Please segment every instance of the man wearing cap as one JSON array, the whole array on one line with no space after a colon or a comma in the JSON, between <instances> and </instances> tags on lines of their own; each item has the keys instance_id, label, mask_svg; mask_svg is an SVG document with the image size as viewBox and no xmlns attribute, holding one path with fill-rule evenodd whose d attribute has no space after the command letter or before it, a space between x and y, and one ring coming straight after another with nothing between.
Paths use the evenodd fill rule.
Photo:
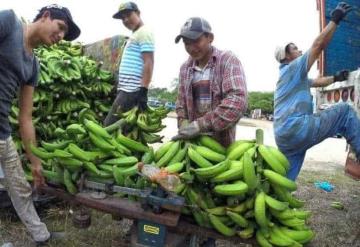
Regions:
<instances>
[{"instance_id":1,"label":"man wearing cap","mask_svg":"<svg viewBox=\"0 0 360 247\"><path fill-rule=\"evenodd\" d=\"M146 25L145 26L140 16L140 12L137 5L132 2L127 2L121 4L117 13L113 14L113 18L122 20L124 26L133 32L124 49L120 63L117 90L117 96L103 124L107 126L119 119L114 114L120 111L125 112L137 105L141 111L147 109L147 98L148 88L152 77L154 62L154 38L152 33Z\"/></svg>"},{"instance_id":2,"label":"man wearing cap","mask_svg":"<svg viewBox=\"0 0 360 247\"><path fill-rule=\"evenodd\" d=\"M175 42L178 43L182 38L186 51L190 56L186 62L180 67L178 98L176 104L176 110L178 121L179 130L177 136L173 137L174 140L181 139L191 139L196 137L202 133L211 133L213 137L226 147L235 140L235 136L236 124L243 115L246 110L247 104L247 93L245 75L240 61L232 52L219 50L212 45L214 37L210 25L205 19L198 17L194 17L187 20L181 29L180 34L176 37Z\"/></svg>"},{"instance_id":3,"label":"man wearing cap","mask_svg":"<svg viewBox=\"0 0 360 247\"><path fill-rule=\"evenodd\" d=\"M19 156L11 137L11 130L8 118L12 102L19 90L19 121L20 133L26 152L27 158L31 163L32 173L34 180L34 186L36 190L44 184L44 179L41 173L42 168L40 159L33 155L29 147L30 143L36 145L36 141L35 132L32 121L33 100L32 97L38 78L39 64L34 54L33 49L41 45L51 46L63 39L68 40L73 40L79 36L80 30L74 22L68 9L57 5L51 5L42 8L32 23L28 24L22 22L15 14L13 10L6 10L0 11L0 164L5 177L0 179L6 188L15 209L19 217L25 225L34 240L38 243L43 243L49 239L50 235L45 224L41 222L35 210L32 199L32 189L26 180Z\"/></svg>"},{"instance_id":4,"label":"man wearing cap","mask_svg":"<svg viewBox=\"0 0 360 247\"><path fill-rule=\"evenodd\" d=\"M360 152L360 122L351 106L345 103L338 104L317 114L313 114L312 99L310 91L310 87L323 87L328 85L337 81L343 81L347 79L349 72L345 70L338 72L335 76L321 77L313 80L308 78L308 72L313 64L330 41L336 29L340 22L347 14L351 10L351 6L345 3L339 3L335 9L331 12L331 20L315 40L311 48L304 54L299 50L294 43L288 43L283 46L277 47L275 53L275 58L280 64L280 77L277 83L274 98L274 130L276 143L281 151L285 154L289 161L291 166L286 177L295 180L299 173L307 150L327 138L339 134L345 137L355 151L359 158Z\"/></svg>"}]
</instances>

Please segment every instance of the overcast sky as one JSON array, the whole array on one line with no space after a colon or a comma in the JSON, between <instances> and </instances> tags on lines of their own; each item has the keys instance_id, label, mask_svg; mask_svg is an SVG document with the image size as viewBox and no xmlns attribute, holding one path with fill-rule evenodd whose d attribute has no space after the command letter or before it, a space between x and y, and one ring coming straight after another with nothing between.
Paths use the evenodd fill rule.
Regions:
<instances>
[{"instance_id":1,"label":"overcast sky","mask_svg":"<svg viewBox=\"0 0 360 247\"><path fill-rule=\"evenodd\" d=\"M182 43L177 44L173 41L188 17L199 16L207 19L212 27L215 38L213 45L221 49L232 50L240 59L245 71L249 91L273 91L277 80L278 72L278 65L274 57L275 46L284 42L293 41L304 51L308 50L319 31L319 12L317 11L316 0L224 0L220 1L210 0L134 0L139 6L144 23L151 27L154 33L156 45L155 58L155 65L152 85L158 87L169 87L172 80L178 76L180 65L188 56ZM121 21L113 19L112 16L117 10L120 0L76 0L60 0L56 1L40 0L1 0L0 9L14 9L18 16L22 16L28 20L32 20L41 7L48 4L55 3L68 7L72 13L74 19L83 31L77 40L86 44L119 34L130 35L131 33L123 26ZM316 64L310 74L317 77Z\"/></svg>"}]
</instances>

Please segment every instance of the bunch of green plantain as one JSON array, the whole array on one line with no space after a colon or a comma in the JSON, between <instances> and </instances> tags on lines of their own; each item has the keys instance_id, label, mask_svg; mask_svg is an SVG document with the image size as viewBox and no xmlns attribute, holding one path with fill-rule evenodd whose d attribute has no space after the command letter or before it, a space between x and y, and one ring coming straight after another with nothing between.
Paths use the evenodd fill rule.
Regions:
<instances>
[{"instance_id":1,"label":"bunch of green plantain","mask_svg":"<svg viewBox=\"0 0 360 247\"><path fill-rule=\"evenodd\" d=\"M121 132L128 137L134 140L136 140L144 144L151 144L161 142L164 136L157 134L157 133L167 126L162 124L162 120L166 117L169 112L169 110L162 106L161 107L153 108L149 106L147 108L145 111L140 111L137 106L126 112L121 112L117 113L120 119L124 119L126 125L126 129L121 129Z\"/></svg>"},{"instance_id":2,"label":"bunch of green plantain","mask_svg":"<svg viewBox=\"0 0 360 247\"><path fill-rule=\"evenodd\" d=\"M256 140L237 140L226 149L210 136L202 136L192 141L172 141L165 143L155 152L153 161L156 166L162 167L169 172L178 174L182 181L176 192L186 198L186 206L183 210L183 214L192 215L196 223L203 227L213 228L225 236L238 236L244 239L255 237L260 246L301 246L310 241L314 236L314 232L307 226L306 221L311 215L310 211L301 209L304 205L304 201L299 200L292 194L297 188L296 183L285 177L289 167L289 163L286 157L275 147L264 145L262 139L262 130L258 130Z\"/></svg>"},{"instance_id":3,"label":"bunch of green plantain","mask_svg":"<svg viewBox=\"0 0 360 247\"><path fill-rule=\"evenodd\" d=\"M83 54L83 47L81 43L63 41L58 44L48 47L42 47L34 51L39 59L40 68L38 84L34 91L33 100L34 104L33 111L33 119L38 139L43 140L56 140L60 131L55 131L58 128L64 129L69 124L77 123L79 115L82 111L86 111L87 117L98 121L102 121L109 110L115 95L113 90L114 80L113 74L109 71L102 69L103 62L98 62ZM18 117L19 111L18 104L18 100L15 100L9 118L12 125L13 129L18 129ZM15 134L13 137L21 153L21 144L19 136Z\"/></svg>"},{"instance_id":4,"label":"bunch of green plantain","mask_svg":"<svg viewBox=\"0 0 360 247\"><path fill-rule=\"evenodd\" d=\"M53 182L64 185L68 192L73 194L77 193L77 182L81 176L86 176L88 179L104 183L115 183L119 185L132 187L143 186L145 181L137 175L137 164L145 154L151 154L152 150L150 147L129 138L117 131L123 124L123 119L110 126L105 127L93 120L88 119L85 110L79 118L79 123L70 124L61 130L57 130L60 134L58 140L50 142L41 141L39 146L31 145L31 151L43 161L43 174L47 179L48 182ZM141 183L135 184L139 179Z\"/></svg>"}]
</instances>

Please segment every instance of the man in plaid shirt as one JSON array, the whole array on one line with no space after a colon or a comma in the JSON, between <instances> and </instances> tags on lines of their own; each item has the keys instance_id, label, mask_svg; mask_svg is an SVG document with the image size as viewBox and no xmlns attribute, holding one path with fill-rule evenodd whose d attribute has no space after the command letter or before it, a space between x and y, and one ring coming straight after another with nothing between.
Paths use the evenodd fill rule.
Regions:
<instances>
[{"instance_id":1,"label":"man in plaid shirt","mask_svg":"<svg viewBox=\"0 0 360 247\"><path fill-rule=\"evenodd\" d=\"M219 50L211 45L214 37L208 22L202 18L196 17L187 20L183 26L180 33L175 40L176 44L183 38L185 49L191 57L181 66L179 80L179 88L176 109L179 131L177 136L173 137L173 140L184 139L191 139L203 133L211 133L216 140L226 147L234 141L235 137L236 124L246 110L247 104L247 92L244 72L240 61L232 52Z\"/></svg>"}]
</instances>

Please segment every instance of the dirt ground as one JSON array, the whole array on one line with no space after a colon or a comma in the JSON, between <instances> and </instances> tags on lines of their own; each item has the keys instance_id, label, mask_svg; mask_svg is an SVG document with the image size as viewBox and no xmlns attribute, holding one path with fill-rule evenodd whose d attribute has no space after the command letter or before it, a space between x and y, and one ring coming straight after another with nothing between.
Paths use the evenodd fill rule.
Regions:
<instances>
[{"instance_id":1,"label":"dirt ground","mask_svg":"<svg viewBox=\"0 0 360 247\"><path fill-rule=\"evenodd\" d=\"M315 240L305 246L316 247L360 247L360 181L353 180L344 174L344 166L346 155L346 143L344 139L330 138L310 150L307 154L303 169L297 181L298 187L296 194L299 198L306 201L305 208L312 211L312 216L308 223L316 234ZM87 246L102 247L113 247L126 246L123 239L131 221L114 221L110 215L99 212L92 211L92 223L90 229L78 229L73 226L72 221L71 206L60 202L47 207L38 208L41 217L51 231L65 231L67 235L67 241L50 242L49 246L83 247ZM16 246L26 247L35 246L23 225L9 209L0 211L0 243L11 242ZM272 122L247 119L243 119L238 126L237 139L254 139L256 128L263 128L265 135L264 140L266 144L274 145ZM164 123L168 126L162 133L169 139L176 134L176 120L172 118L167 118ZM335 186L333 192L326 192L313 186L316 181L327 181ZM239 243L233 243L218 240L216 246L246 246ZM340 201L344 206L344 210L334 209L329 205L335 201Z\"/></svg>"}]
</instances>

